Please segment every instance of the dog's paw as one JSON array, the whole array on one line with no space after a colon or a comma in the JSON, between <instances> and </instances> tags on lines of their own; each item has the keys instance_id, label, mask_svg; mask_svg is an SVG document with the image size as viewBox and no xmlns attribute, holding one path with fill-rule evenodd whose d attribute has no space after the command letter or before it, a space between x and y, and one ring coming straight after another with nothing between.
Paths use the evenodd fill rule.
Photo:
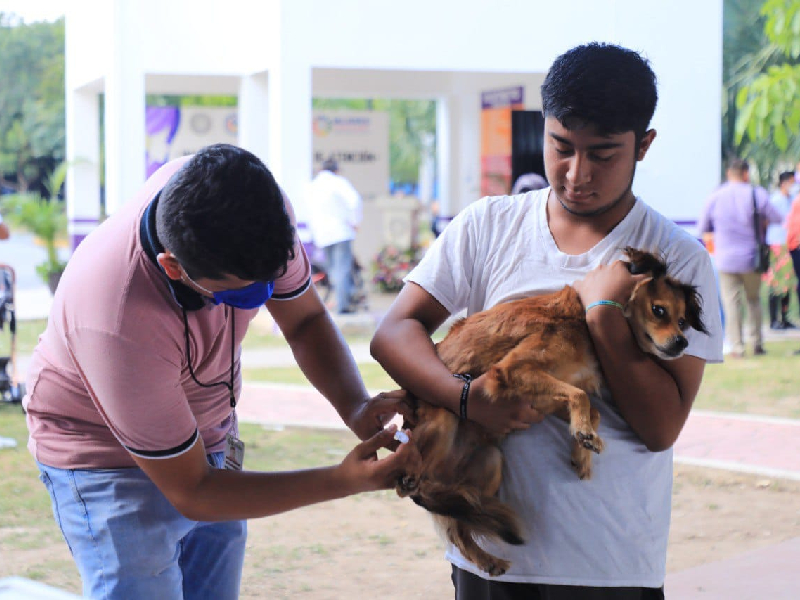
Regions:
<instances>
[{"instance_id":1,"label":"dog's paw","mask_svg":"<svg viewBox=\"0 0 800 600\"><path fill-rule=\"evenodd\" d=\"M571 465L581 480L586 480L591 479L592 470L591 469L591 462L583 460L576 460L571 460Z\"/></svg>"},{"instance_id":2,"label":"dog's paw","mask_svg":"<svg viewBox=\"0 0 800 600\"><path fill-rule=\"evenodd\" d=\"M480 565L481 569L488 573L492 577L497 577L504 574L510 567L511 563L508 561L500 559L486 561Z\"/></svg>"},{"instance_id":3,"label":"dog's paw","mask_svg":"<svg viewBox=\"0 0 800 600\"><path fill-rule=\"evenodd\" d=\"M411 494L417 490L419 486L419 479L407 474L401 477L400 477L396 486L396 491L400 497L405 497Z\"/></svg>"},{"instance_id":4,"label":"dog's paw","mask_svg":"<svg viewBox=\"0 0 800 600\"><path fill-rule=\"evenodd\" d=\"M575 436L577 441L585 448L599 454L603 451L604 447L603 441L597 435L592 432L577 431Z\"/></svg>"}]
</instances>

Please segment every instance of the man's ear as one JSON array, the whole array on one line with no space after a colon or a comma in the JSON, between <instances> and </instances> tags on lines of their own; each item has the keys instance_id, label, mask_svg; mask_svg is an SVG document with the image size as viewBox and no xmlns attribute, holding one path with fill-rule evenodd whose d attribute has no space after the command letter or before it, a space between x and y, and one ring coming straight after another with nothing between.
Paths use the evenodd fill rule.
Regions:
<instances>
[{"instance_id":1,"label":"man's ear","mask_svg":"<svg viewBox=\"0 0 800 600\"><path fill-rule=\"evenodd\" d=\"M637 161L642 161L644 158L657 134L656 129L649 129L644 135L640 142L637 151Z\"/></svg>"},{"instance_id":2,"label":"man's ear","mask_svg":"<svg viewBox=\"0 0 800 600\"><path fill-rule=\"evenodd\" d=\"M182 278L182 268L176 257L168 250L165 251L157 255L157 261L169 278L176 281L180 281Z\"/></svg>"}]
</instances>

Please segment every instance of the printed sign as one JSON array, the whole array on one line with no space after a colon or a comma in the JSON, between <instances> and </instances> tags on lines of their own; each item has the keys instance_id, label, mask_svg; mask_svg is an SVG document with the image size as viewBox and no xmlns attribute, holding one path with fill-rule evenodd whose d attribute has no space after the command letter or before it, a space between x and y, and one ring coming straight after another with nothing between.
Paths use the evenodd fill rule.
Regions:
<instances>
[{"instance_id":1,"label":"printed sign","mask_svg":"<svg viewBox=\"0 0 800 600\"><path fill-rule=\"evenodd\" d=\"M312 113L313 145L313 174L319 171L324 160L332 157L338 162L339 174L347 178L358 191L364 199L368 199L388 194L390 177L389 164L389 113L373 111L319 110Z\"/></svg>"},{"instance_id":2,"label":"printed sign","mask_svg":"<svg viewBox=\"0 0 800 600\"><path fill-rule=\"evenodd\" d=\"M157 169L171 160L194 153L205 146L216 143L237 144L238 134L238 113L236 107L181 107L159 106L146 108L146 177L150 177Z\"/></svg>"}]
</instances>

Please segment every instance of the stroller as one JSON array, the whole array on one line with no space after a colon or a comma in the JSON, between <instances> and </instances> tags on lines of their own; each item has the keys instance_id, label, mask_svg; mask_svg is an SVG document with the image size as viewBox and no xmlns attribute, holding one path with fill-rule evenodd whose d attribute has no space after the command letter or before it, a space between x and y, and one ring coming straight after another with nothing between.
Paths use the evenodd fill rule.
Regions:
<instances>
[{"instance_id":1,"label":"stroller","mask_svg":"<svg viewBox=\"0 0 800 600\"><path fill-rule=\"evenodd\" d=\"M0 264L0 331L4 330L7 323L10 335L10 349L9 356L0 356L0 399L5 402L16 403L21 403L25 393L25 387L23 383L18 382L17 376L16 349L16 320L14 300L15 294L15 273L12 267L4 264ZM7 371L10 364L11 371L10 376Z\"/></svg>"}]
</instances>

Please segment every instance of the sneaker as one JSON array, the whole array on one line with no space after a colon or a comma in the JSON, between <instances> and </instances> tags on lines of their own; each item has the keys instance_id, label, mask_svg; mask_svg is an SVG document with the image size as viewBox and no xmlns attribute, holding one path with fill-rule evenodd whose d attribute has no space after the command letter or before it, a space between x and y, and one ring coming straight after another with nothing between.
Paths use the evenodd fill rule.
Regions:
<instances>
[{"instance_id":1,"label":"sneaker","mask_svg":"<svg viewBox=\"0 0 800 600\"><path fill-rule=\"evenodd\" d=\"M770 329L775 330L781 330L785 328L786 328L785 324L779 321L774 321L770 323Z\"/></svg>"},{"instance_id":2,"label":"sneaker","mask_svg":"<svg viewBox=\"0 0 800 600\"><path fill-rule=\"evenodd\" d=\"M790 321L786 320L782 322L782 328L785 329L797 329L797 326Z\"/></svg>"},{"instance_id":3,"label":"sneaker","mask_svg":"<svg viewBox=\"0 0 800 600\"><path fill-rule=\"evenodd\" d=\"M766 355L767 353L763 346L758 345L760 346L755 346L754 349L753 353L755 356Z\"/></svg>"}]
</instances>

